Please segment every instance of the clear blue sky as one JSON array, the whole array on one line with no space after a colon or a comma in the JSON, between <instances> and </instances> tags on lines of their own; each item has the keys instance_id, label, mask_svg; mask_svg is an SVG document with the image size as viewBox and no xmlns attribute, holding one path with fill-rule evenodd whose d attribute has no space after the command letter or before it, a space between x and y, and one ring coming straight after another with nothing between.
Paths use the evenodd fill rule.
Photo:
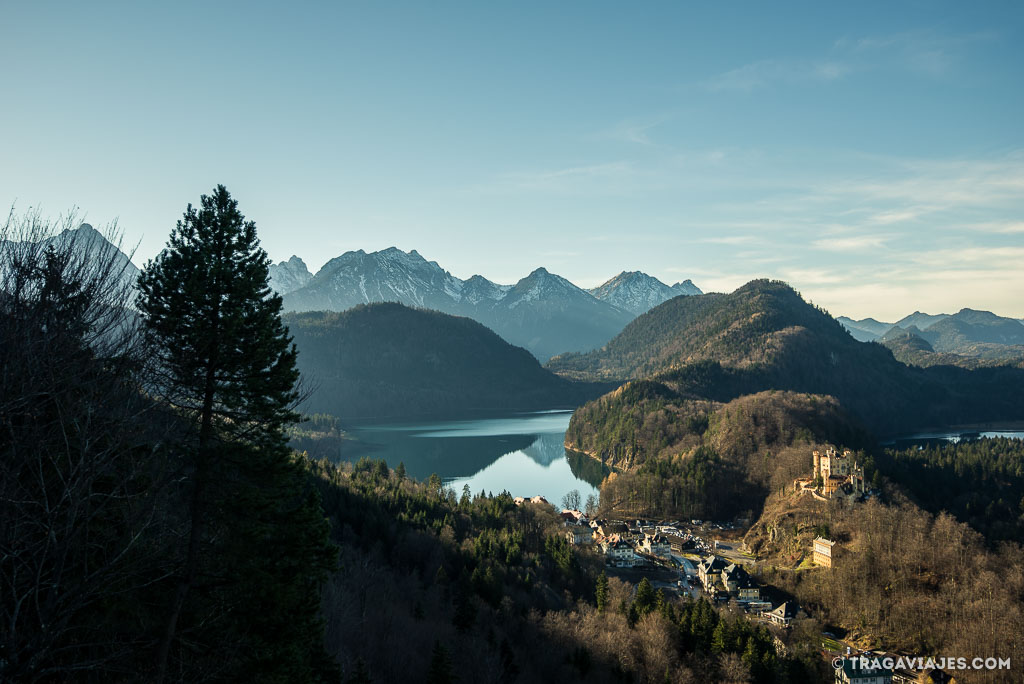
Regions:
<instances>
[{"instance_id":1,"label":"clear blue sky","mask_svg":"<svg viewBox=\"0 0 1024 684\"><path fill-rule=\"evenodd\" d=\"M44 1L0 4L0 142L0 206L37 207L53 217L75 206L97 227L117 218L141 265L159 250L186 204L223 182L258 226L264 246L276 261L297 253L313 268L351 249L414 248L462 278L476 273L509 284L541 265L583 286L594 286L622 270L640 269L669 282L689 277L706 290L729 290L756 276L780 277L835 314L895 319L915 309L938 312L969 306L1024 317L1024 3L911 2L859 3L390 2L286 3L55 3Z\"/></svg>"}]
</instances>

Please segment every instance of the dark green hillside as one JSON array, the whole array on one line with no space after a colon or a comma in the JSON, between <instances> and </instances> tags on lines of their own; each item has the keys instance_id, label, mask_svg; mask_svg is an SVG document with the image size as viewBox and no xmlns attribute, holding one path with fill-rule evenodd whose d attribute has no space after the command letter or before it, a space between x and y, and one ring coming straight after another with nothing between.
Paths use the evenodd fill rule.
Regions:
<instances>
[{"instance_id":1,"label":"dark green hillside","mask_svg":"<svg viewBox=\"0 0 1024 684\"><path fill-rule=\"evenodd\" d=\"M773 389L832 396L876 434L896 433L933 425L1024 417L1024 374L1019 369L997 368L973 372L952 368L921 369L903 365L883 345L857 342L827 313L807 303L784 282L760 280L751 282L728 295L703 295L670 300L638 318L604 348L587 354L558 356L547 367L573 377L653 378L682 395L725 402L747 394Z\"/></svg>"},{"instance_id":2,"label":"dark green hillside","mask_svg":"<svg viewBox=\"0 0 1024 684\"><path fill-rule=\"evenodd\" d=\"M699 295L669 300L636 319L603 348L584 354L567 354L554 358L547 366L556 372L623 379L649 377L701 360L713 360L728 366L745 367L771 363L776 353L787 344L787 338L804 328L815 332L823 343L852 349L854 341L842 326L826 313L805 303L792 288L780 281L756 280L727 295L719 294Z\"/></svg>"},{"instance_id":3,"label":"dark green hillside","mask_svg":"<svg viewBox=\"0 0 1024 684\"><path fill-rule=\"evenodd\" d=\"M886 449L878 464L889 477L903 485L923 508L935 513L947 511L983 534L991 542L1024 539L1024 441L1010 438L988 438L951 443L916 446L902 450ZM966 488L963 482L970 482L972 486Z\"/></svg>"},{"instance_id":4,"label":"dark green hillside","mask_svg":"<svg viewBox=\"0 0 1024 684\"><path fill-rule=\"evenodd\" d=\"M362 305L341 313L313 312L287 315L285 319L299 350L298 364L304 380L314 391L302 408L311 413L325 413L348 418L393 417L499 409L528 409L575 405L600 393L601 389L559 378L541 367L535 358L524 349L510 345L486 327L470 319L388 303Z\"/></svg>"}]
</instances>

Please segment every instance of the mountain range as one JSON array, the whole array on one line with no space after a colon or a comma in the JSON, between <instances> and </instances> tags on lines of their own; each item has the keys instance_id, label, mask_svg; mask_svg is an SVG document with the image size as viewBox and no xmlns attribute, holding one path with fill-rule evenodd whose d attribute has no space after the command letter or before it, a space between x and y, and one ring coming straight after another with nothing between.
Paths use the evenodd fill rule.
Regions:
<instances>
[{"instance_id":1,"label":"mountain range","mask_svg":"<svg viewBox=\"0 0 1024 684\"><path fill-rule=\"evenodd\" d=\"M428 261L415 250L406 253L394 247L375 252L349 251L329 261L313 276L299 257L271 266L272 286L284 297L285 311L343 311L363 303L392 302L469 317L489 327L510 343L524 347L542 361L565 351L585 351L602 346L637 315L672 297L701 293L690 280L670 286L641 272L624 272L593 290L585 290L541 267L511 286L495 283L477 274L464 281L442 268L436 261Z\"/></svg>"},{"instance_id":2,"label":"mountain range","mask_svg":"<svg viewBox=\"0 0 1024 684\"><path fill-rule=\"evenodd\" d=\"M954 314L942 314L934 315L916 312L892 324L870 319L853 320L845 317L837 319L855 339L862 341L876 341L892 350L900 361L918 366L953 365L972 368L988 365L1022 365L1024 361L1024 323L1017 319L1002 317L990 312L965 308Z\"/></svg>"},{"instance_id":3,"label":"mountain range","mask_svg":"<svg viewBox=\"0 0 1024 684\"><path fill-rule=\"evenodd\" d=\"M698 295L704 293L688 279L670 286L663 283L659 280L639 271L624 271L598 287L588 290L594 297L614 305L635 315L639 315L669 299L682 295Z\"/></svg>"}]
</instances>

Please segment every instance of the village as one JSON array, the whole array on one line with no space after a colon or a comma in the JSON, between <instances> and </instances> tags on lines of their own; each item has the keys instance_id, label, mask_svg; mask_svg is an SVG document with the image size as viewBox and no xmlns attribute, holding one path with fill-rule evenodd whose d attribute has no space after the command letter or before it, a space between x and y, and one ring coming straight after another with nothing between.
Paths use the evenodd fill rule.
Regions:
<instances>
[{"instance_id":1,"label":"village","mask_svg":"<svg viewBox=\"0 0 1024 684\"><path fill-rule=\"evenodd\" d=\"M800 605L774 587L762 585L756 578L757 559L747 551L741 537L745 521L616 520L600 518L591 519L579 510L562 509L560 513L569 545L603 556L606 573L635 585L644 577L665 594L694 599L703 598L741 611L749 620L770 626L775 632L776 649L785 650L784 632L798 619L807 615ZM821 633L821 657L840 664L835 670L836 684L908 684L922 682L945 684L956 681L945 672L933 669L925 671L879 667L854 668L853 658L868 657L872 663L890 656L895 662L903 655L859 650L828 632ZM811 452L811 475L794 480L794 492L824 501L835 499L855 502L877 494L866 487L863 469L851 453L830 448ZM826 572L843 559L835 541L818 535L808 549L812 567ZM516 500L547 503L540 497Z\"/></svg>"}]
</instances>

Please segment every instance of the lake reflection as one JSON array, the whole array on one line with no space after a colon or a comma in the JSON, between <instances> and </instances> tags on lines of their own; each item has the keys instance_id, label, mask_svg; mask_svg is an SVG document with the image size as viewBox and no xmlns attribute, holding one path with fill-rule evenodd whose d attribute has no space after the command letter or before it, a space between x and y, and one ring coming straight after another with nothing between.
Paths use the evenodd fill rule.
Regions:
<instances>
[{"instance_id":1,"label":"lake reflection","mask_svg":"<svg viewBox=\"0 0 1024 684\"><path fill-rule=\"evenodd\" d=\"M423 481L435 472L460 495L464 485L469 485L471 493L508 491L514 496L542 496L557 506L568 491L577 489L584 503L589 494L597 495L601 477L600 464L575 454L568 454L564 448L564 434L572 415L572 411L547 411L485 419L430 421L396 424L359 425L346 430L359 441L354 447L342 448L341 457L352 462L363 456L386 460L391 468L402 462L410 476Z\"/></svg>"}]
</instances>

